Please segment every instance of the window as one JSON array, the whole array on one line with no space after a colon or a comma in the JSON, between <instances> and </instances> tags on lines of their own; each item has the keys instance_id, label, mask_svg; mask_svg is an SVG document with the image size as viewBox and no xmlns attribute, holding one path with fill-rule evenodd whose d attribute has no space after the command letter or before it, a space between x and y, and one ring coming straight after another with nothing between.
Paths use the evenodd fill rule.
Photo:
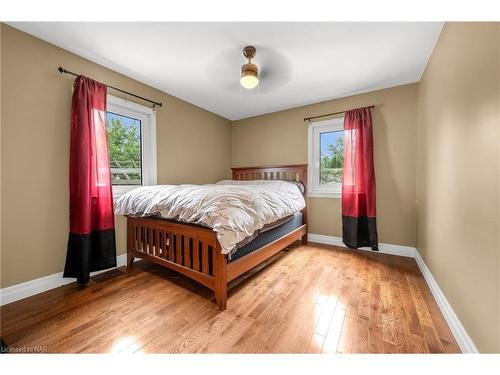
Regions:
<instances>
[{"instance_id":1,"label":"window","mask_svg":"<svg viewBox=\"0 0 500 375\"><path fill-rule=\"evenodd\" d=\"M309 196L328 197L341 197L342 172L343 166L343 143L344 139L343 128L343 118L337 118L337 119L315 122L309 126L308 142L309 148L309 165L310 169L309 178Z\"/></svg>"},{"instance_id":2,"label":"window","mask_svg":"<svg viewBox=\"0 0 500 375\"><path fill-rule=\"evenodd\" d=\"M138 186L156 184L156 120L154 111L149 108L108 95L107 101L106 124L107 128L110 163L114 199Z\"/></svg>"},{"instance_id":3,"label":"window","mask_svg":"<svg viewBox=\"0 0 500 375\"><path fill-rule=\"evenodd\" d=\"M142 185L142 161L141 138L141 120L107 111L106 116L106 121L108 136L109 155L112 180L112 185L128 186L129 185Z\"/></svg>"}]
</instances>

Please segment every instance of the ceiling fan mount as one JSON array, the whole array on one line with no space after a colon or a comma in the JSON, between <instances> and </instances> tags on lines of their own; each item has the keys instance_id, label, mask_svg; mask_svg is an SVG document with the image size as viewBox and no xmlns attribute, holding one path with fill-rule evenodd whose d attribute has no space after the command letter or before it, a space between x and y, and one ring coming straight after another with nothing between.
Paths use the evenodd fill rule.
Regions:
<instances>
[{"instance_id":1,"label":"ceiling fan mount","mask_svg":"<svg viewBox=\"0 0 500 375\"><path fill-rule=\"evenodd\" d=\"M243 54L247 59L251 60L255 56L256 52L256 48L252 46L245 46L243 50Z\"/></svg>"}]
</instances>

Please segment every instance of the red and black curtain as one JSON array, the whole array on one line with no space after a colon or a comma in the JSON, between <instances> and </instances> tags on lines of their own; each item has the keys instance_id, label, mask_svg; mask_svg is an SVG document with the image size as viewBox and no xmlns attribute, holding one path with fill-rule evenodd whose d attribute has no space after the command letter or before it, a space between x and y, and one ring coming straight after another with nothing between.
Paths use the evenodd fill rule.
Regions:
<instances>
[{"instance_id":1,"label":"red and black curtain","mask_svg":"<svg viewBox=\"0 0 500 375\"><path fill-rule=\"evenodd\" d=\"M370 247L374 250L378 250L378 244L376 222L376 189L373 156L372 118L370 108L359 108L346 112L344 120L344 159L342 183L342 205L343 243L350 248Z\"/></svg>"},{"instance_id":2,"label":"red and black curtain","mask_svg":"<svg viewBox=\"0 0 500 375\"><path fill-rule=\"evenodd\" d=\"M108 152L108 147L105 117L106 113L106 102L107 86L83 76L78 76L74 84L71 114L70 167L70 229L64 273L64 277L76 277L78 283L83 284L88 283L90 276L90 272L116 267L116 256L114 222L112 191Z\"/></svg>"}]
</instances>

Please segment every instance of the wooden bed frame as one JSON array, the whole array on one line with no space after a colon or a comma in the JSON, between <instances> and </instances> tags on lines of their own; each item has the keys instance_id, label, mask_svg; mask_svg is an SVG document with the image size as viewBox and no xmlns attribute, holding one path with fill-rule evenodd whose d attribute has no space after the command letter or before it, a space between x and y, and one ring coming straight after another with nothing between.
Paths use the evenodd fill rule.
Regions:
<instances>
[{"instance_id":1,"label":"wooden bed frame","mask_svg":"<svg viewBox=\"0 0 500 375\"><path fill-rule=\"evenodd\" d=\"M178 272L204 285L214 291L216 303L221 311L226 309L228 283L252 268L260 264L295 241L301 239L303 245L307 244L307 203L302 212L302 225L286 235L235 261L228 263L227 255L221 254L221 248L214 231L208 228L153 218L139 218L127 217L127 267L132 267L135 257L158 264ZM239 168L232 168L232 180L293 180L302 182L307 190L307 164L294 165Z\"/></svg>"}]
</instances>

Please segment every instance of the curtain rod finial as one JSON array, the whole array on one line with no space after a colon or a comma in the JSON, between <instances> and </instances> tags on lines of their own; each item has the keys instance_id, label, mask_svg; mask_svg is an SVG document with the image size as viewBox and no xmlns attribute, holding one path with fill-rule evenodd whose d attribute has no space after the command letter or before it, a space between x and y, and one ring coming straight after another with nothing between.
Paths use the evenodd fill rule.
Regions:
<instances>
[{"instance_id":1,"label":"curtain rod finial","mask_svg":"<svg viewBox=\"0 0 500 375\"><path fill-rule=\"evenodd\" d=\"M65 70L60 66L59 65L58 70L61 74L64 73Z\"/></svg>"}]
</instances>

